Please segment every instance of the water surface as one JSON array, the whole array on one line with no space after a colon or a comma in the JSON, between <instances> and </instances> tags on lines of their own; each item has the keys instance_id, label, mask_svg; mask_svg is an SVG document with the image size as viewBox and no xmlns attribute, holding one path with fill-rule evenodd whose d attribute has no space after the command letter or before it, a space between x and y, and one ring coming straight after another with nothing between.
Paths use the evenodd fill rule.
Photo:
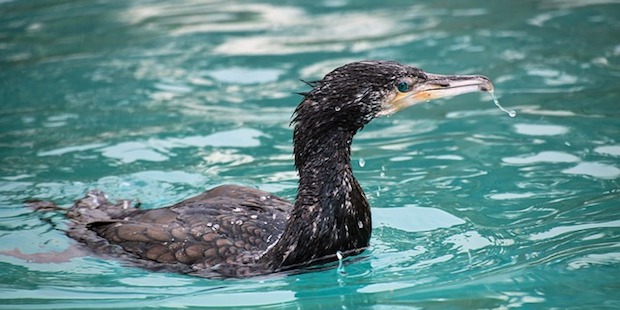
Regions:
<instances>
[{"instance_id":1,"label":"water surface","mask_svg":"<svg viewBox=\"0 0 620 310\"><path fill-rule=\"evenodd\" d=\"M391 117L375 120L356 137L353 148L354 170L373 207L373 235L370 250L345 265L346 275L333 268L299 275L225 281L146 271L94 256L76 257L67 262L41 263L8 255L0 256L0 308L13 309L238 307L355 309L444 308L448 309L565 308L620 308L620 268L620 90L620 2L611 0L481 1L354 1L329 0L303 4L263 1L20 1L0 1L0 250L33 254L64 251L74 242L48 223L65 226L60 214L34 215L21 201L32 198L52 200L66 207L91 188L102 189L114 198L138 198L147 209L164 206L226 182L259 188L293 200L298 181L292 165L290 116L301 98L294 93L309 90L299 79L316 80L337 66L360 59L398 60L436 73L483 74L493 79L501 103L519 114L513 119L496 108L488 94L472 94L416 106Z\"/></svg>"}]
</instances>

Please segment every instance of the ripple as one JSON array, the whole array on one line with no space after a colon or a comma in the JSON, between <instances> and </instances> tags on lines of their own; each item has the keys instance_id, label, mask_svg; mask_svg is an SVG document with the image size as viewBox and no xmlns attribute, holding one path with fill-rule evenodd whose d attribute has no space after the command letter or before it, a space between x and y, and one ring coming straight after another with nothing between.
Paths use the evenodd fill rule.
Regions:
<instances>
[{"instance_id":1,"label":"ripple","mask_svg":"<svg viewBox=\"0 0 620 310\"><path fill-rule=\"evenodd\" d=\"M511 164L522 164L545 163L567 163L576 162L580 161L579 157L566 153L562 152L552 151L544 151L546 152L541 152L533 156L511 157L506 157L501 160L505 162Z\"/></svg>"},{"instance_id":2,"label":"ripple","mask_svg":"<svg viewBox=\"0 0 620 310\"><path fill-rule=\"evenodd\" d=\"M600 154L616 156L620 156L620 145L615 145L611 146L604 146L596 147L593 151Z\"/></svg>"},{"instance_id":3,"label":"ripple","mask_svg":"<svg viewBox=\"0 0 620 310\"><path fill-rule=\"evenodd\" d=\"M156 83L155 82L154 87L162 91L181 94L186 93L193 91L194 90L190 87L181 83L175 83L171 81L167 81L165 82Z\"/></svg>"},{"instance_id":4,"label":"ripple","mask_svg":"<svg viewBox=\"0 0 620 310\"><path fill-rule=\"evenodd\" d=\"M572 85L576 84L579 80L578 76L571 75L567 73L552 69L548 68L530 68L527 72L529 75L543 78L544 83L549 86Z\"/></svg>"},{"instance_id":5,"label":"ripple","mask_svg":"<svg viewBox=\"0 0 620 310\"><path fill-rule=\"evenodd\" d=\"M139 160L155 162L168 161L171 149L193 147L201 148L209 146L214 147L256 147L260 145L259 138L267 135L258 130L249 128L240 128L238 129L218 132L207 136L191 136L180 138L175 138L159 139L155 138L143 141L133 141L123 142L108 146L100 143L66 147L48 151L39 152L37 156L55 156L69 153L93 150L100 152L104 157L117 159L124 163L131 163ZM216 157L206 159L217 160Z\"/></svg>"},{"instance_id":6,"label":"ripple","mask_svg":"<svg viewBox=\"0 0 620 310\"><path fill-rule=\"evenodd\" d=\"M581 162L577 166L567 169L563 170L562 173L568 174L585 175L597 178L604 179L614 179L620 177L620 169L614 166L606 164L595 162Z\"/></svg>"},{"instance_id":7,"label":"ripple","mask_svg":"<svg viewBox=\"0 0 620 310\"><path fill-rule=\"evenodd\" d=\"M159 274L150 274L140 277L128 277L119 279L118 282L134 287L138 286L147 287L161 287L162 283L165 283L166 287L185 286L192 285L195 281L190 279L171 277L165 275Z\"/></svg>"},{"instance_id":8,"label":"ripple","mask_svg":"<svg viewBox=\"0 0 620 310\"><path fill-rule=\"evenodd\" d=\"M0 181L0 192L15 192L24 191L34 185L34 183L30 182L13 181L7 182Z\"/></svg>"},{"instance_id":9,"label":"ripple","mask_svg":"<svg viewBox=\"0 0 620 310\"><path fill-rule=\"evenodd\" d=\"M283 74L283 70L273 69L254 69L238 67L213 70L209 71L208 75L221 82L239 84L256 84L260 83L273 82L278 80L279 76Z\"/></svg>"},{"instance_id":10,"label":"ripple","mask_svg":"<svg viewBox=\"0 0 620 310\"><path fill-rule=\"evenodd\" d=\"M578 231L595 229L604 228L616 228L620 227L620 220L615 220L617 221L612 221L597 223L584 224L565 226L560 226L552 228L545 232L537 233L530 235L529 238L531 240L542 240L554 238L561 235L569 233Z\"/></svg>"},{"instance_id":11,"label":"ripple","mask_svg":"<svg viewBox=\"0 0 620 310\"><path fill-rule=\"evenodd\" d=\"M568 12L558 11L552 11L554 12L543 13L529 19L527 21L528 24L539 27L544 27L546 22L547 22L557 17L559 17L564 16L568 14Z\"/></svg>"},{"instance_id":12,"label":"ripple","mask_svg":"<svg viewBox=\"0 0 620 310\"><path fill-rule=\"evenodd\" d=\"M225 42L215 47L214 52L218 54L231 55L281 55L312 52L339 52L347 50L358 52L373 50L382 47L403 45L435 34L421 32L422 29L429 29L438 24L438 20L432 16L416 22L416 32L409 31L404 27L409 23L399 23L400 19L411 19L407 11L414 12L421 7L410 7L396 16L393 11L375 10L373 14L353 12L328 13L315 16L308 16L304 11L296 11L294 18L287 19L269 34L260 33L259 35L228 38ZM344 19L347 23L341 23ZM396 31L400 35L395 35Z\"/></svg>"},{"instance_id":13,"label":"ripple","mask_svg":"<svg viewBox=\"0 0 620 310\"><path fill-rule=\"evenodd\" d=\"M543 7L552 8L567 9L574 8L578 8L587 6L591 6L611 4L619 4L620 1L616 0L552 0L541 3L545 6Z\"/></svg>"},{"instance_id":14,"label":"ripple","mask_svg":"<svg viewBox=\"0 0 620 310\"><path fill-rule=\"evenodd\" d=\"M214 150L203 156L202 158L205 162L206 165L228 164L228 166L235 165L233 166L249 163L255 159L251 156L243 154L237 154L236 150L232 149L230 150Z\"/></svg>"},{"instance_id":15,"label":"ripple","mask_svg":"<svg viewBox=\"0 0 620 310\"><path fill-rule=\"evenodd\" d=\"M523 124L516 124L514 126L517 133L525 135L536 136L550 136L566 134L569 130L567 127L558 125L545 125Z\"/></svg>"},{"instance_id":16,"label":"ripple","mask_svg":"<svg viewBox=\"0 0 620 310\"><path fill-rule=\"evenodd\" d=\"M276 27L285 27L299 22L304 16L303 10L289 6L278 6L263 4L223 2L207 3L200 1L183 1L185 2L172 4L166 3L156 3L148 4L142 3L125 11L122 18L132 24L141 24L151 21L156 21L155 25L171 27L172 36L185 35L194 33L217 32L247 31L254 32L262 30L272 30Z\"/></svg>"},{"instance_id":17,"label":"ripple","mask_svg":"<svg viewBox=\"0 0 620 310\"><path fill-rule=\"evenodd\" d=\"M445 211L439 209L426 207L420 207L412 205L405 205L404 207L396 208L377 208L373 209L373 222L377 227L386 226L392 227L403 231L414 232L429 231L441 228L446 228L458 225L463 225L465 221ZM404 214L415 214L415 217L403 217Z\"/></svg>"},{"instance_id":18,"label":"ripple","mask_svg":"<svg viewBox=\"0 0 620 310\"><path fill-rule=\"evenodd\" d=\"M337 59L332 59L313 63L306 66L300 70L300 74L302 78L322 78L326 74L334 69L350 62L356 61L356 58L335 58Z\"/></svg>"},{"instance_id":19,"label":"ripple","mask_svg":"<svg viewBox=\"0 0 620 310\"><path fill-rule=\"evenodd\" d=\"M205 181L205 177L201 174L191 173L180 171L164 171L153 170L149 171L145 171L134 173L132 176L140 180L160 182L175 183L179 184L183 183L192 184L199 184Z\"/></svg>"},{"instance_id":20,"label":"ripple","mask_svg":"<svg viewBox=\"0 0 620 310\"><path fill-rule=\"evenodd\" d=\"M356 136L352 156L367 161L354 170L374 206L373 210L373 248L347 265L348 277L330 270L269 279L222 281L158 274L90 256L67 264L31 264L22 260L0 262L6 278L1 301L12 308L85 308L95 299L104 307L131 308L238 307L325 308L535 308L566 308L574 305L562 295L578 296L586 305L618 303L616 271L619 263L617 190L620 150L613 107L619 96L613 87L598 87L618 76L616 61L620 51L614 13L618 0L544 0L527 9L477 2L450 8L434 2L356 2L348 0L326 0L310 4L187 0L175 2L77 2L32 6L27 1L0 1L3 6L0 49L5 56L3 129L13 135L3 134L0 186L1 243L37 252L73 241L24 208L20 201L30 197L53 199L66 206L88 188L100 188L114 197L139 197L145 208L172 204L201 190L227 181L240 182L294 198L298 178L291 164L290 115L299 99L289 92L308 90L296 78L315 79L344 63L365 58L391 59L437 70L493 75L507 103L524 117L515 119L495 117L499 110L475 97L454 99L475 105L421 105L395 117L379 119ZM66 223L60 214L51 215L52 221ZM572 55L561 48L573 44ZM351 277L357 268L365 276Z\"/></svg>"},{"instance_id":21,"label":"ripple","mask_svg":"<svg viewBox=\"0 0 620 310\"><path fill-rule=\"evenodd\" d=\"M473 8L471 9L458 9L453 11L453 15L456 16L480 16L489 14L488 10L483 8Z\"/></svg>"},{"instance_id":22,"label":"ripple","mask_svg":"<svg viewBox=\"0 0 620 310\"><path fill-rule=\"evenodd\" d=\"M456 234L449 237L445 240L445 243L451 243L455 249L456 249L460 252L466 253L469 251L481 249L489 246L493 246L495 244L493 242L476 231L468 231L462 233Z\"/></svg>"},{"instance_id":23,"label":"ripple","mask_svg":"<svg viewBox=\"0 0 620 310\"><path fill-rule=\"evenodd\" d=\"M574 270L604 265L620 265L620 252L608 252L610 253L598 254L590 254L571 260L568 264L568 270Z\"/></svg>"},{"instance_id":24,"label":"ripple","mask_svg":"<svg viewBox=\"0 0 620 310\"><path fill-rule=\"evenodd\" d=\"M92 144L85 144L85 145L65 147L48 151L42 151L37 153L37 156L53 156L62 155L67 153L87 151L88 150L101 148L107 144L101 143L94 143Z\"/></svg>"},{"instance_id":25,"label":"ripple","mask_svg":"<svg viewBox=\"0 0 620 310\"><path fill-rule=\"evenodd\" d=\"M566 110L545 110L540 108L542 107L538 106L520 106L515 108L520 111L519 112L520 114L524 114L539 115L546 116L567 117L572 117L576 116L576 113Z\"/></svg>"},{"instance_id":26,"label":"ripple","mask_svg":"<svg viewBox=\"0 0 620 310\"><path fill-rule=\"evenodd\" d=\"M106 147L100 150L103 156L109 158L117 159L124 163L131 163L139 160L155 162L167 161L169 157L158 151L154 150L148 142L124 142L118 144Z\"/></svg>"},{"instance_id":27,"label":"ripple","mask_svg":"<svg viewBox=\"0 0 620 310\"><path fill-rule=\"evenodd\" d=\"M488 196L490 199L497 200L504 200L523 199L533 197L537 196L536 195L535 193L495 193L497 194L492 194Z\"/></svg>"},{"instance_id":28,"label":"ripple","mask_svg":"<svg viewBox=\"0 0 620 310\"><path fill-rule=\"evenodd\" d=\"M161 141L162 146L169 148L184 147L204 147L208 146L219 147L256 147L260 145L259 137L267 136L266 134L258 130L249 128L240 128L232 130L218 132L207 136L193 136L182 138L172 138L161 140L153 140L156 141Z\"/></svg>"},{"instance_id":29,"label":"ripple","mask_svg":"<svg viewBox=\"0 0 620 310\"><path fill-rule=\"evenodd\" d=\"M252 307L272 305L278 305L296 300L295 292L288 290L257 291L249 292L239 292L215 293L210 290L199 294L189 294L165 299L158 303L159 306L175 308L200 307Z\"/></svg>"},{"instance_id":30,"label":"ripple","mask_svg":"<svg viewBox=\"0 0 620 310\"><path fill-rule=\"evenodd\" d=\"M359 293L369 293L388 292L392 292L396 290L402 289L418 285L417 284L413 284L409 282L391 282L387 283L378 283L370 284L356 290Z\"/></svg>"},{"instance_id":31,"label":"ripple","mask_svg":"<svg viewBox=\"0 0 620 310\"><path fill-rule=\"evenodd\" d=\"M59 127L64 126L68 124L70 120L79 118L80 117L76 114L68 113L64 114L61 114L57 115L49 116L43 126L48 127Z\"/></svg>"},{"instance_id":32,"label":"ripple","mask_svg":"<svg viewBox=\"0 0 620 310\"><path fill-rule=\"evenodd\" d=\"M466 159L462 156L458 155L445 154L447 155L433 155L425 156L425 158L430 159L451 160L452 161L461 161Z\"/></svg>"}]
</instances>

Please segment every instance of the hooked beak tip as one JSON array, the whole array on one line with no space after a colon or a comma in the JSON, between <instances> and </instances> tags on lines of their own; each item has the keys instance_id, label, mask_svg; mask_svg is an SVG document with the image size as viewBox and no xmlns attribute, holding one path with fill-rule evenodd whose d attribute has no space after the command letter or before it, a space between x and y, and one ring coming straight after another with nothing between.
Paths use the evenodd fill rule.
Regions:
<instances>
[{"instance_id":1,"label":"hooked beak tip","mask_svg":"<svg viewBox=\"0 0 620 310\"><path fill-rule=\"evenodd\" d=\"M480 87L480 91L487 92L493 92L494 90L494 86L491 81L487 77L480 75L481 76L476 76L479 81L481 82Z\"/></svg>"}]
</instances>

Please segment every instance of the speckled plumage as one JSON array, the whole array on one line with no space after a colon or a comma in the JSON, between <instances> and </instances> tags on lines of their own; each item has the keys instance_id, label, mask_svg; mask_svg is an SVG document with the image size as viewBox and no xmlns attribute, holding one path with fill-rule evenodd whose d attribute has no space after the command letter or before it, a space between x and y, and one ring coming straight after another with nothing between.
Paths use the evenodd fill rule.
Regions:
<instances>
[{"instance_id":1,"label":"speckled plumage","mask_svg":"<svg viewBox=\"0 0 620 310\"><path fill-rule=\"evenodd\" d=\"M295 111L293 120L295 165L299 173L299 188L294 204L260 190L232 185L223 185L166 208L143 210L131 205L127 199L112 204L100 191L92 191L77 201L66 213L71 222L68 235L98 253L120 257L139 266L155 269L186 273L208 277L243 277L289 270L325 262L337 260L337 252L345 256L360 253L368 246L371 234L371 216L368 202L361 187L353 175L350 159L350 149L354 135L375 117L392 113L401 108L416 103L412 95L396 90L396 85L403 82L420 92L435 92L441 88L450 88L449 77L433 75L433 80L419 69L393 62L365 61L348 64L336 69L317 82L309 83L314 88L306 94ZM490 88L492 84L484 77L465 77ZM461 83L454 87L463 87L463 77L451 77Z\"/></svg>"},{"instance_id":2,"label":"speckled plumage","mask_svg":"<svg viewBox=\"0 0 620 310\"><path fill-rule=\"evenodd\" d=\"M120 256L137 265L153 269L158 269L214 277L238 277L257 272L242 265L250 265L265 251L267 247L280 237L292 205L287 201L260 190L232 185L223 185L169 207L156 209L142 210L130 205L129 201L123 200L112 204L101 191L90 191L84 198L77 200L66 216L72 220L73 225L68 231L69 236L83 243L100 254Z\"/></svg>"}]
</instances>

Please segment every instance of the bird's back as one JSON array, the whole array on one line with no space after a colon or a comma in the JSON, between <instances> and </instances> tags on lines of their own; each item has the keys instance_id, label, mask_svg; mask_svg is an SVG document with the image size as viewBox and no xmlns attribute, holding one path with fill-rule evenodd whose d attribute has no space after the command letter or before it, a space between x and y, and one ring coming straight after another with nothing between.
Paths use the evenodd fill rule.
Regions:
<instances>
[{"instance_id":1,"label":"bird's back","mask_svg":"<svg viewBox=\"0 0 620 310\"><path fill-rule=\"evenodd\" d=\"M215 188L166 208L142 210L130 205L126 199L112 204L101 191L91 191L84 198L77 200L67 215L73 222L68 235L99 253L123 257L142 267L211 276L219 274L223 276L237 276L241 273L261 268L251 265L269 246L279 238L284 228L288 214L292 206L289 202L265 192L255 189L231 185L224 185Z\"/></svg>"}]
</instances>

